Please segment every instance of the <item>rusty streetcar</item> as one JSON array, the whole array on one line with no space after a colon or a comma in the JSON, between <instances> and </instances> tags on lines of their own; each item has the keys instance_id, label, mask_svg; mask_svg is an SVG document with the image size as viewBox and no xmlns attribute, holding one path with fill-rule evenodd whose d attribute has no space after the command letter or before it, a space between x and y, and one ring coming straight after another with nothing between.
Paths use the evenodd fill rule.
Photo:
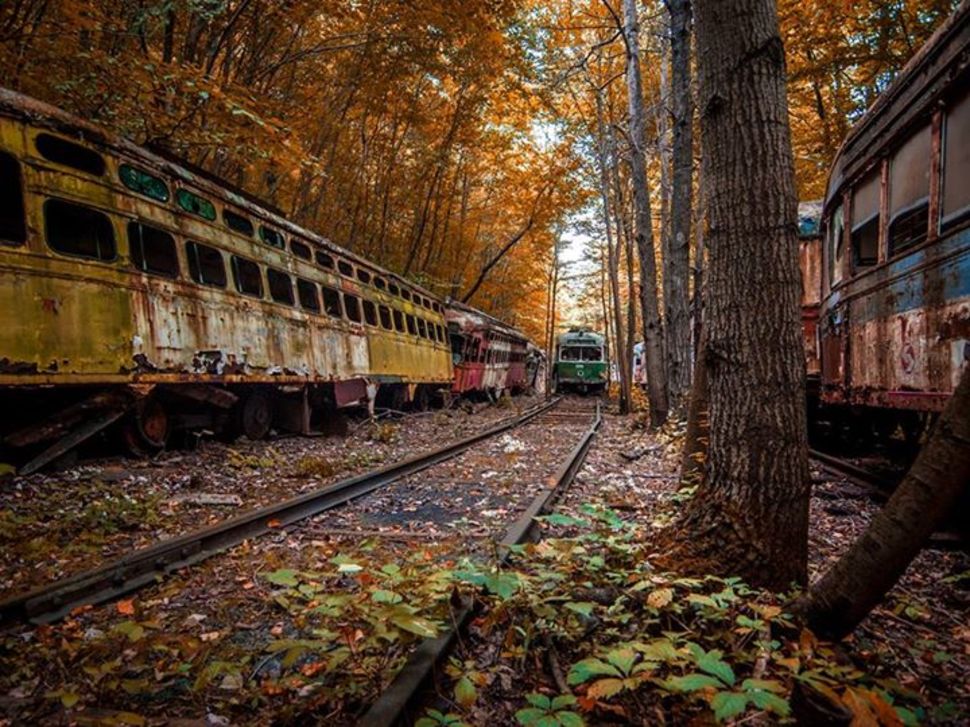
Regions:
<instances>
[{"instance_id":1,"label":"rusty streetcar","mask_svg":"<svg viewBox=\"0 0 970 727\"><path fill-rule=\"evenodd\" d=\"M909 438L916 439L933 413L942 410L970 360L970 3L964 3L937 31L855 126L841 147L831 171L822 216L822 271L802 270L807 279L818 275L820 290L818 333L822 403L853 427L884 435L900 427Z\"/></svg>"},{"instance_id":2,"label":"rusty streetcar","mask_svg":"<svg viewBox=\"0 0 970 727\"><path fill-rule=\"evenodd\" d=\"M334 408L379 402L395 408L410 402L423 407L435 396L472 389L453 374L452 343L466 345L460 321L473 311L463 306L454 313L435 295L297 225L224 182L124 140L41 102L0 88L0 300L5 316L0 332L0 403L8 414L0 428L4 448L30 454L33 470L116 421L131 448L149 451L163 446L172 430L210 429L231 437L243 434L259 440L273 427L308 434ZM494 393L506 387L504 371L525 365L525 337L492 318L479 317L481 363L494 371L487 382ZM509 388L525 388L525 375L516 373Z\"/></svg>"}]
</instances>

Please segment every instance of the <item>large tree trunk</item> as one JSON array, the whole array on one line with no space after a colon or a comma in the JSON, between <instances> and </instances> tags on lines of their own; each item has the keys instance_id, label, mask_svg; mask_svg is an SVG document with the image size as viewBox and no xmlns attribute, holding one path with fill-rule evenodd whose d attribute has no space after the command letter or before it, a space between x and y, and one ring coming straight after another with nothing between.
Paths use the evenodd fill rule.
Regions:
<instances>
[{"instance_id":1,"label":"large tree trunk","mask_svg":"<svg viewBox=\"0 0 970 727\"><path fill-rule=\"evenodd\" d=\"M665 265L664 288L666 347L669 398L672 407L680 406L691 385L691 339L689 302L689 250L691 226L693 179L693 103L691 87L691 0L666 0L670 19L671 45L671 95L673 115L671 223L664 254Z\"/></svg>"},{"instance_id":2,"label":"large tree trunk","mask_svg":"<svg viewBox=\"0 0 970 727\"><path fill-rule=\"evenodd\" d=\"M810 626L819 634L832 638L840 638L851 632L894 585L932 534L953 510L970 482L970 373L964 373L962 380L912 467L883 509L876 515L862 535L812 589L802 606Z\"/></svg>"},{"instance_id":3,"label":"large tree trunk","mask_svg":"<svg viewBox=\"0 0 970 727\"><path fill-rule=\"evenodd\" d=\"M667 420L668 408L666 374L663 356L663 330L659 310L654 240L644 152L645 142L645 114L643 106L641 74L639 64L639 26L635 0L624 0L624 36L627 54L626 65L630 126L632 180L636 215L636 242L640 267L640 295L644 341L644 352L651 423L655 427L663 424Z\"/></svg>"},{"instance_id":4,"label":"large tree trunk","mask_svg":"<svg viewBox=\"0 0 970 727\"><path fill-rule=\"evenodd\" d=\"M678 543L673 553L691 569L741 576L754 585L782 589L807 580L808 485L803 347L800 326L800 288L795 191L786 95L784 56L774 0L700 0L695 6L700 84L701 124L709 222L704 355L710 401L710 435L707 476L674 532Z\"/></svg>"}]
</instances>

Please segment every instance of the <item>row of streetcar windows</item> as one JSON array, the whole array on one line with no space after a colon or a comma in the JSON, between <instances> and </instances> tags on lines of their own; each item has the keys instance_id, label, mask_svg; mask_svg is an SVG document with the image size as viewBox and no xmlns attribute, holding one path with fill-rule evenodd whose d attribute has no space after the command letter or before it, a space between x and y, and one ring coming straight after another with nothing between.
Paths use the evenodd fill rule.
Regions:
<instances>
[{"instance_id":1,"label":"row of streetcar windows","mask_svg":"<svg viewBox=\"0 0 970 727\"><path fill-rule=\"evenodd\" d=\"M265 279L269 299L290 306L298 305L305 310L401 333L406 333L445 344L445 332L443 326L389 307L298 277L294 280L289 273L266 266ZM105 261L113 260L118 256L113 228L107 215L91 208L58 199L48 199L44 204L46 239L51 248L61 253ZM180 277L181 269L175 237L164 230L133 220L126 225L132 265L142 272L173 279ZM229 283L223 251L202 243L187 239L184 246L189 276L196 284L225 289ZM256 261L229 253L229 267L235 289L241 294L257 298L264 298L263 269ZM0 225L5 225L4 209L0 207ZM0 154L0 172L7 160Z\"/></svg>"},{"instance_id":2,"label":"row of streetcar windows","mask_svg":"<svg viewBox=\"0 0 970 727\"><path fill-rule=\"evenodd\" d=\"M931 177L933 165L932 127L928 122L904 140L888 157L887 185L882 184L882 167L878 164L849 191L849 220L840 203L829 216L828 229L832 285L842 279L846 242L851 253L851 268L858 271L878 263L883 187L886 194L888 257L893 257L925 242L932 224L939 223L942 232L970 217L970 94L966 94L946 109L943 116L941 172L940 219L932 222L929 217Z\"/></svg>"},{"instance_id":3,"label":"row of streetcar windows","mask_svg":"<svg viewBox=\"0 0 970 727\"><path fill-rule=\"evenodd\" d=\"M524 362L526 358L526 351L515 349L500 349L490 344L486 345L484 340L476 336L465 336L452 332L451 341L453 355L457 357L456 362L495 364Z\"/></svg>"},{"instance_id":4,"label":"row of streetcar windows","mask_svg":"<svg viewBox=\"0 0 970 727\"><path fill-rule=\"evenodd\" d=\"M560 361L593 361L597 362L603 360L603 355L602 348L597 346L564 346L560 351Z\"/></svg>"},{"instance_id":5,"label":"row of streetcar windows","mask_svg":"<svg viewBox=\"0 0 970 727\"><path fill-rule=\"evenodd\" d=\"M388 280L319 249L314 252L310 245L291 237L289 243L290 252L296 257L342 274L438 313L443 313L439 303ZM0 241L22 243L25 239L22 191L19 182L19 165L13 156L0 151L0 192L4 193L0 206ZM95 176L103 176L107 170L106 162L98 152L58 136L41 132L35 139L36 150L49 161ZM168 184L160 177L128 163L121 163L118 171L119 179L128 189L162 203L167 203L171 198ZM256 237L266 245L283 250L287 248L285 236L277 229L261 224L257 225L245 215L224 207L221 218L226 227L236 233L251 238ZM217 221L217 209L213 202L185 188L176 188L174 197L176 205L186 212L211 222ZM71 253L102 260L113 259L113 247L87 239L81 250Z\"/></svg>"}]
</instances>

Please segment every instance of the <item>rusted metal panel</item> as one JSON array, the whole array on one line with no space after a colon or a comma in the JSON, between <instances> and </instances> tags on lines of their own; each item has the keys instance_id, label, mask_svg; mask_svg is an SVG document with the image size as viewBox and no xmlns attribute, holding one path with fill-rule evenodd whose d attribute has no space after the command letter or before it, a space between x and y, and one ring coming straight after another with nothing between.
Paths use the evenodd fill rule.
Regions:
<instances>
[{"instance_id":1,"label":"rusted metal panel","mask_svg":"<svg viewBox=\"0 0 970 727\"><path fill-rule=\"evenodd\" d=\"M966 229L849 282L827 305L822 336L824 359L823 399L827 402L925 410L941 410L970 360L970 229Z\"/></svg>"}]
</instances>

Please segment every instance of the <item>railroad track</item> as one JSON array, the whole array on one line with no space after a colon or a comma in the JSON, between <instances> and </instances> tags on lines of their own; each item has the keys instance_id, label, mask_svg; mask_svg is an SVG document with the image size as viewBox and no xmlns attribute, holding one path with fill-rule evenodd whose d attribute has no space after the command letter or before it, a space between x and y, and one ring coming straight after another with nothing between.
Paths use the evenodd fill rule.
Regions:
<instances>
[{"instance_id":1,"label":"railroad track","mask_svg":"<svg viewBox=\"0 0 970 727\"><path fill-rule=\"evenodd\" d=\"M877 474L837 457L815 450L809 450L810 458L814 460L824 469L832 474L843 478L873 500L881 505L888 501L892 493L902 480ZM933 534L929 540L928 547L939 549L966 549L970 544L964 534L955 530L942 530Z\"/></svg>"},{"instance_id":2,"label":"railroad track","mask_svg":"<svg viewBox=\"0 0 970 727\"><path fill-rule=\"evenodd\" d=\"M810 458L814 460L824 469L832 474L843 477L854 485L862 489L879 502L885 502L898 484L898 480L879 475L840 458L815 450L809 450Z\"/></svg>"},{"instance_id":3,"label":"railroad track","mask_svg":"<svg viewBox=\"0 0 970 727\"><path fill-rule=\"evenodd\" d=\"M0 627L15 622L49 623L62 618L78 607L106 603L158 581L173 572L195 564L246 540L261 536L327 511L461 454L475 445L550 413L561 404L562 398L556 398L471 436L445 445L430 452L335 483L315 491L246 513L218 524L141 549L94 569L75 574L0 602Z\"/></svg>"},{"instance_id":4,"label":"railroad track","mask_svg":"<svg viewBox=\"0 0 970 727\"><path fill-rule=\"evenodd\" d=\"M400 672L357 724L362 727L388 727L401 721L408 709L414 705L437 665L445 659L458 635L469 624L474 612L474 602L466 598L452 615L452 627L436 637L426 639L417 647ZM507 530L499 545L499 554L503 563L507 560L511 547L535 539L537 532L536 517L549 511L561 494L571 483L582 465L602 420L601 406L598 400L593 408L550 410L542 415L551 421L579 416L591 422L547 486L538 493L520 516Z\"/></svg>"}]
</instances>

